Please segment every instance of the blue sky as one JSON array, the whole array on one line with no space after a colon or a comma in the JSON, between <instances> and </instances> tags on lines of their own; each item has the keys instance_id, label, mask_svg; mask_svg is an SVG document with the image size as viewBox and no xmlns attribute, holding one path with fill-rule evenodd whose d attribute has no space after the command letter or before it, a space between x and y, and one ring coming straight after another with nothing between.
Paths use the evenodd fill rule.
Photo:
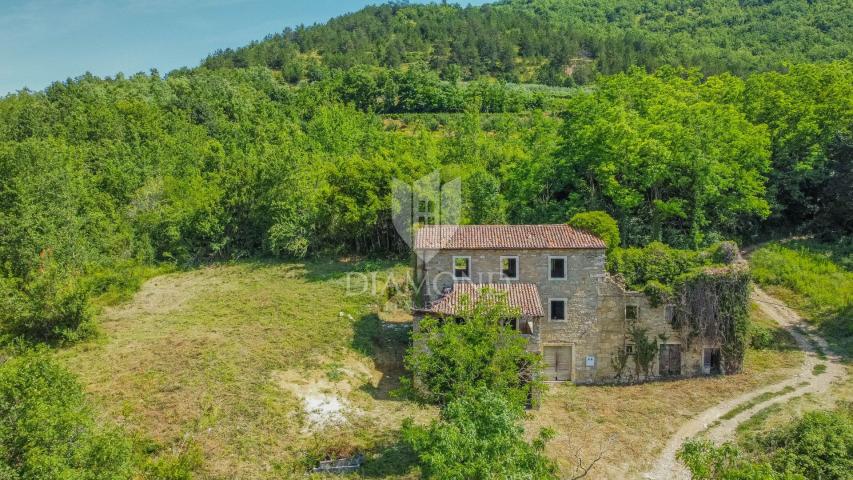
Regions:
<instances>
[{"instance_id":1,"label":"blue sky","mask_svg":"<svg viewBox=\"0 0 853 480\"><path fill-rule=\"evenodd\" d=\"M357 0L39 0L0 0L0 96L26 87L38 91L54 81L77 76L87 71L100 76L113 75L118 72L129 74L156 68L163 74L180 66L195 66L208 54L219 48L240 46L291 26L319 22L381 1ZM485 1L470 0L471 4L481 4Z\"/></svg>"}]
</instances>

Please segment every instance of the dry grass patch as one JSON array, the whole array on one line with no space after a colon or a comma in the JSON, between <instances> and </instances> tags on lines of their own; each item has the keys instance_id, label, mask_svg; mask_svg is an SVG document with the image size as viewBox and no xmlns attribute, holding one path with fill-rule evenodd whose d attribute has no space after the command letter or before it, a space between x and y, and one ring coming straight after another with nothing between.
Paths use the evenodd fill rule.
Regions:
<instances>
[{"instance_id":1,"label":"dry grass patch","mask_svg":"<svg viewBox=\"0 0 853 480\"><path fill-rule=\"evenodd\" d=\"M407 341L406 326L389 326L375 315L383 299L368 293L348 295L345 274L354 267L334 261L299 264L246 263L212 267L154 278L146 283L130 303L105 310L100 319L103 338L58 353L68 366L77 373L103 414L166 445L191 437L204 451L206 475L212 478L280 478L305 472L304 459L327 451L368 450L391 440L404 417L431 418L435 412L389 397L400 373L399 360ZM334 421L319 422L311 409L334 410ZM379 276L385 275L391 265L383 265Z\"/></svg>"},{"instance_id":2,"label":"dry grass patch","mask_svg":"<svg viewBox=\"0 0 853 480\"><path fill-rule=\"evenodd\" d=\"M558 433L548 447L548 454L557 459L565 475L571 475L578 463L587 464L605 449L604 456L586 478L597 479L624 478L638 478L649 466L669 437L675 433L682 423L715 404L750 390L782 380L795 372L804 359L802 352L783 348L779 350L749 350L746 356L743 373L738 375L687 379L627 386L592 386L554 385L544 398L541 410L534 412L528 423L530 432L549 425Z\"/></svg>"}]
</instances>

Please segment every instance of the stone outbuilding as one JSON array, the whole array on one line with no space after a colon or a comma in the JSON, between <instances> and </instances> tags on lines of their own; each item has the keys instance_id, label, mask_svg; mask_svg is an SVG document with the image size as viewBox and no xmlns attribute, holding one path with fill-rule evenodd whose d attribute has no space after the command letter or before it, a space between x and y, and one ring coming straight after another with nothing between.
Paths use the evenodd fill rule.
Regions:
<instances>
[{"instance_id":1,"label":"stone outbuilding","mask_svg":"<svg viewBox=\"0 0 853 480\"><path fill-rule=\"evenodd\" d=\"M685 342L671 324L672 308L666 305L652 306L644 294L628 290L605 271L605 244L599 237L563 224L548 225L426 225L418 230L415 240L417 282L420 287L420 307L415 310L415 329L421 315L458 316L463 297L474 303L485 288L505 293L508 304L521 313L512 326L529 340L528 349L541 354L545 363L544 380L589 383L631 380L635 370L633 360L635 354L629 331L634 327L646 329L647 337L658 344L658 352L650 368L649 377L677 377L720 372L719 345L703 345L701 340ZM627 364L617 380L618 359L627 357Z\"/></svg>"}]
</instances>

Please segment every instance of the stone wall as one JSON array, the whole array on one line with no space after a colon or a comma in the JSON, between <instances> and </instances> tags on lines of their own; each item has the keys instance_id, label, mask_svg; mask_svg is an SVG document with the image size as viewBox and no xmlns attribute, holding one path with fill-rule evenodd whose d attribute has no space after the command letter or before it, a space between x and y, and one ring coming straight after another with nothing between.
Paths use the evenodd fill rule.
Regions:
<instances>
[{"instance_id":1,"label":"stone wall","mask_svg":"<svg viewBox=\"0 0 853 480\"><path fill-rule=\"evenodd\" d=\"M659 343L682 344L682 376L701 374L703 345L698 341L688 346L671 327L665 306L652 307L644 294L626 290L605 273L605 250L587 249L557 250L480 250L447 250L422 252L416 264L417 273L425 299L437 299L443 287L450 287L456 282L491 283L514 282L537 284L545 317L534 321L535 334L529 346L530 350L542 353L543 347L551 345L572 346L572 380L576 383L608 382L615 380L615 372L610 359L628 343L625 307L631 305L639 307L637 325L648 329L648 335ZM501 260L502 256L515 256L519 258L517 280L502 280L501 275ZM470 280L453 279L453 256L470 257ZM567 300L566 321L549 321L549 302L551 298ZM549 258L553 256L566 257L566 279L549 279ZM657 357L651 370L652 375L660 375ZM634 373L633 360L629 360L626 372Z\"/></svg>"}]
</instances>

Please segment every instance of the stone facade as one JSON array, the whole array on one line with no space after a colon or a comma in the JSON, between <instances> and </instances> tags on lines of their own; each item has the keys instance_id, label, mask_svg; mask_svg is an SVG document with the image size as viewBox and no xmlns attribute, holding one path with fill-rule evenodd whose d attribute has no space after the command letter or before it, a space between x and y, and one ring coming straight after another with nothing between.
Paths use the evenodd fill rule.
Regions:
<instances>
[{"instance_id":1,"label":"stone facade","mask_svg":"<svg viewBox=\"0 0 853 480\"><path fill-rule=\"evenodd\" d=\"M570 347L572 360L570 380L576 383L612 382L616 379L611 358L631 343L627 335L630 321L648 330L647 336L660 344L680 344L680 376L703 374L703 351L706 346L699 344L687 345L673 329L668 318L668 306L652 307L644 294L626 290L605 272L605 253L603 249L447 249L442 250L419 250L416 266L416 274L421 285L422 301L428 303L441 297L443 291L459 282L472 282L476 284L508 282L531 283L537 286L545 317L533 320L534 331L530 338L529 349L542 354L547 347ZM518 279L506 280L501 276L501 257L518 257ZM566 257L566 279L549 279L550 257ZM466 279L453 278L453 257L469 257L470 276ZM550 320L549 309L550 299L566 299L566 320ZM659 353L651 368L652 376L661 376ZM627 306L637 307L637 319L626 319ZM629 379L634 371L633 359L629 359L625 372Z\"/></svg>"}]
</instances>

